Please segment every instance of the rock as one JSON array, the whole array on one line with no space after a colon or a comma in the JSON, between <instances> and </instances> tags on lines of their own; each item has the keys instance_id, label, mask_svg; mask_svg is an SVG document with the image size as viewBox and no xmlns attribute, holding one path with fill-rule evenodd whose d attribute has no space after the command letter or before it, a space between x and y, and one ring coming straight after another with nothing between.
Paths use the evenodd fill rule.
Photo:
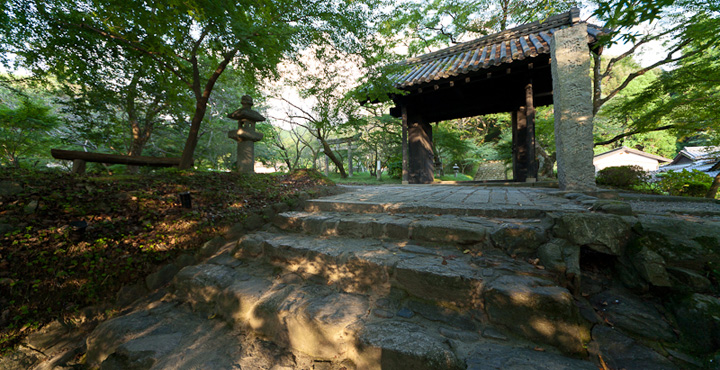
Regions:
<instances>
[{"instance_id":1,"label":"rock","mask_svg":"<svg viewBox=\"0 0 720 370\"><path fill-rule=\"evenodd\" d=\"M591 297L591 301L597 311L612 325L627 332L657 341L673 342L677 340L676 336L671 326L664 319L658 310L650 304L646 303L631 295L614 290L610 290Z\"/></svg>"},{"instance_id":2,"label":"rock","mask_svg":"<svg viewBox=\"0 0 720 370\"><path fill-rule=\"evenodd\" d=\"M504 341L508 340L508 337L497 330L493 328L486 328L486 329L482 331L482 337L497 340Z\"/></svg>"},{"instance_id":3,"label":"rock","mask_svg":"<svg viewBox=\"0 0 720 370\"><path fill-rule=\"evenodd\" d=\"M24 208L23 210L25 214L29 214L28 215L33 213L37 210L39 203L37 200L31 200Z\"/></svg>"},{"instance_id":4,"label":"rock","mask_svg":"<svg viewBox=\"0 0 720 370\"><path fill-rule=\"evenodd\" d=\"M144 284L140 283L135 283L137 284L126 285L121 288L118 292L116 296L116 301L119 306L126 306L147 294L148 290Z\"/></svg>"},{"instance_id":5,"label":"rock","mask_svg":"<svg viewBox=\"0 0 720 370\"><path fill-rule=\"evenodd\" d=\"M394 314L391 312L383 309L377 308L373 310L373 315L380 318L390 318L394 317Z\"/></svg>"},{"instance_id":6,"label":"rock","mask_svg":"<svg viewBox=\"0 0 720 370\"><path fill-rule=\"evenodd\" d=\"M669 266L685 268L696 271L705 271L712 266L720 266L720 223L711 219L704 219L702 223L698 222L683 222L680 227L676 218L658 216L640 215L637 232L642 236L632 243L637 250L647 247L662 256Z\"/></svg>"},{"instance_id":7,"label":"rock","mask_svg":"<svg viewBox=\"0 0 720 370\"><path fill-rule=\"evenodd\" d=\"M425 220L418 221L411 223L410 235L411 239L417 240L441 242L448 242L460 244L469 244L484 243L487 239L487 227L482 225L466 223L454 217L439 217L434 219L425 221Z\"/></svg>"},{"instance_id":8,"label":"rock","mask_svg":"<svg viewBox=\"0 0 720 370\"><path fill-rule=\"evenodd\" d=\"M578 354L584 353L584 345L589 339L589 331L582 319L571 295L566 289L555 286L548 286L553 283L542 279L525 276L506 275L491 282L484 288L485 308L491 322L503 326L516 333L532 340L539 341L556 346L565 353Z\"/></svg>"},{"instance_id":9,"label":"rock","mask_svg":"<svg viewBox=\"0 0 720 370\"><path fill-rule=\"evenodd\" d=\"M179 269L181 269L187 266L193 265L196 263L195 259L192 255L185 253L183 253L177 257L174 263Z\"/></svg>"},{"instance_id":10,"label":"rock","mask_svg":"<svg viewBox=\"0 0 720 370\"><path fill-rule=\"evenodd\" d=\"M396 312L397 316L408 319L413 317L415 315L413 311L405 307L403 307Z\"/></svg>"},{"instance_id":11,"label":"rock","mask_svg":"<svg viewBox=\"0 0 720 370\"><path fill-rule=\"evenodd\" d=\"M447 338L452 339L458 340L464 343L473 342L478 340L479 336L476 332L470 331L457 330L452 328L444 327L441 326L438 330L440 334Z\"/></svg>"},{"instance_id":12,"label":"rock","mask_svg":"<svg viewBox=\"0 0 720 370\"><path fill-rule=\"evenodd\" d=\"M380 369L394 369L433 370L439 369L456 370L465 369L463 362L457 359L453 352L446 343L446 339L433 332L416 324L402 321L384 321L376 323L368 323L359 334L359 341L365 347L364 351L367 357L374 357L380 360Z\"/></svg>"},{"instance_id":13,"label":"rock","mask_svg":"<svg viewBox=\"0 0 720 370\"><path fill-rule=\"evenodd\" d=\"M259 256L263 253L263 249L265 244L265 239L261 236L257 234L244 235L238 242L236 249L234 253L234 257L238 259L249 258L254 258Z\"/></svg>"},{"instance_id":14,"label":"rock","mask_svg":"<svg viewBox=\"0 0 720 370\"><path fill-rule=\"evenodd\" d=\"M574 244L582 246L586 246L595 251L616 256L622 255L631 235L631 228L629 224L619 216L593 213L574 213L561 215L557 220L553 231L557 236L567 240Z\"/></svg>"},{"instance_id":15,"label":"rock","mask_svg":"<svg viewBox=\"0 0 720 370\"><path fill-rule=\"evenodd\" d=\"M137 311L111 319L99 325L87 338L86 365L91 369L99 366L101 370L138 369L147 369L151 368L164 369L237 369L247 355L242 353L245 343L241 344L236 332L231 331L224 322L210 320L187 311L183 306L161 303L154 308Z\"/></svg>"},{"instance_id":16,"label":"rock","mask_svg":"<svg viewBox=\"0 0 720 370\"><path fill-rule=\"evenodd\" d=\"M670 287L671 285L670 277L666 269L665 261L662 256L646 247L644 247L637 251L632 251L630 257L633 265L637 270L642 278L652 285L662 287Z\"/></svg>"},{"instance_id":17,"label":"rock","mask_svg":"<svg viewBox=\"0 0 720 370\"><path fill-rule=\"evenodd\" d=\"M210 240L203 244L203 245L197 253L198 257L202 258L206 258L211 256L217 252L222 246L226 244L226 240L222 237L218 236Z\"/></svg>"},{"instance_id":18,"label":"rock","mask_svg":"<svg viewBox=\"0 0 720 370\"><path fill-rule=\"evenodd\" d=\"M614 267L620 281L629 289L635 292L647 292L650 286L646 279L643 278L632 262L630 256L625 255L618 257L617 262Z\"/></svg>"},{"instance_id":19,"label":"rock","mask_svg":"<svg viewBox=\"0 0 720 370\"><path fill-rule=\"evenodd\" d=\"M149 275L145 279L147 288L152 291L161 287L170 282L180 269L173 262L162 267L156 272Z\"/></svg>"},{"instance_id":20,"label":"rock","mask_svg":"<svg viewBox=\"0 0 720 370\"><path fill-rule=\"evenodd\" d=\"M0 181L0 197L9 197L17 195L23 191L23 187L19 183L11 181Z\"/></svg>"},{"instance_id":21,"label":"rock","mask_svg":"<svg viewBox=\"0 0 720 370\"><path fill-rule=\"evenodd\" d=\"M246 232L245 226L241 223L236 223L232 225L224 235L224 238L228 240L236 240L242 237Z\"/></svg>"},{"instance_id":22,"label":"rock","mask_svg":"<svg viewBox=\"0 0 720 370\"><path fill-rule=\"evenodd\" d=\"M273 203L272 207L276 213L280 213L289 211L290 209L290 205L286 202L279 202L274 204Z\"/></svg>"},{"instance_id":23,"label":"rock","mask_svg":"<svg viewBox=\"0 0 720 370\"><path fill-rule=\"evenodd\" d=\"M265 222L264 218L260 215L256 213L250 213L247 217L243 222L245 229L250 230L254 230L259 229L263 224L264 226Z\"/></svg>"},{"instance_id":24,"label":"rock","mask_svg":"<svg viewBox=\"0 0 720 370\"><path fill-rule=\"evenodd\" d=\"M217 254L213 257L207 260L206 263L226 266L231 268L235 268L242 265L242 261L235 258L233 256L229 251L226 251L221 253Z\"/></svg>"},{"instance_id":25,"label":"rock","mask_svg":"<svg viewBox=\"0 0 720 370\"><path fill-rule=\"evenodd\" d=\"M479 323L471 318L469 313L463 313L433 304L411 299L407 303L408 308L414 312L427 319L432 321L441 322L463 330L471 331L475 331L478 329Z\"/></svg>"},{"instance_id":26,"label":"rock","mask_svg":"<svg viewBox=\"0 0 720 370\"><path fill-rule=\"evenodd\" d=\"M679 328L682 334L682 338L690 342L694 349L699 353L708 353L716 351L720 348L720 299L707 295L695 293L684 298L673 307Z\"/></svg>"},{"instance_id":27,"label":"rock","mask_svg":"<svg viewBox=\"0 0 720 370\"><path fill-rule=\"evenodd\" d=\"M482 343L481 345L477 345L466 361L467 365L467 370L584 370L597 370L597 367L591 362L565 357L558 354L548 352L536 351L528 348L516 347L501 344L491 343Z\"/></svg>"},{"instance_id":28,"label":"rock","mask_svg":"<svg viewBox=\"0 0 720 370\"><path fill-rule=\"evenodd\" d=\"M56 320L38 330L32 333L26 338L25 342L31 347L38 350L44 350L50 348L61 340L61 336L68 333L70 329L59 321Z\"/></svg>"},{"instance_id":29,"label":"rock","mask_svg":"<svg viewBox=\"0 0 720 370\"><path fill-rule=\"evenodd\" d=\"M491 233L491 240L496 247L504 251L509 255L515 254L521 256L534 256L537 252L538 247L548 240L545 229L534 225L518 224L510 223L506 223Z\"/></svg>"},{"instance_id":30,"label":"rock","mask_svg":"<svg viewBox=\"0 0 720 370\"><path fill-rule=\"evenodd\" d=\"M710 291L712 285L711 281L704 276L694 271L688 269L677 267L667 267L667 271L670 275L674 289L679 290L679 289L691 292L705 293Z\"/></svg>"},{"instance_id":31,"label":"rock","mask_svg":"<svg viewBox=\"0 0 720 370\"><path fill-rule=\"evenodd\" d=\"M601 212L612 214L621 215L633 215L632 207L629 203L620 201L612 200L596 200L592 205L591 210Z\"/></svg>"},{"instance_id":32,"label":"rock","mask_svg":"<svg viewBox=\"0 0 720 370\"><path fill-rule=\"evenodd\" d=\"M572 244L563 239L552 239L551 241L541 246L538 250L538 255L541 265L545 266L548 270L564 274L571 274L580 275L580 247Z\"/></svg>"},{"instance_id":33,"label":"rock","mask_svg":"<svg viewBox=\"0 0 720 370\"><path fill-rule=\"evenodd\" d=\"M666 351L671 358L681 362L687 365L687 367L694 367L698 369L703 368L703 362L697 358L693 356L680 351L669 348L665 348Z\"/></svg>"},{"instance_id":34,"label":"rock","mask_svg":"<svg viewBox=\"0 0 720 370\"><path fill-rule=\"evenodd\" d=\"M609 327L597 325L592 329L592 336L593 340L588 346L588 350L593 358L597 359L601 358L610 369L641 370L681 370L669 360L656 352L646 347L641 345L634 340Z\"/></svg>"}]
</instances>

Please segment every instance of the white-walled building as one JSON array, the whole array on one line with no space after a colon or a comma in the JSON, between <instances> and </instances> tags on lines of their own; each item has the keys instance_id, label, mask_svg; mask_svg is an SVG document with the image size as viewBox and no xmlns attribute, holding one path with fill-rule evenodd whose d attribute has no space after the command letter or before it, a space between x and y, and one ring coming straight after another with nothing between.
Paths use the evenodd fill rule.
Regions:
<instances>
[{"instance_id":1,"label":"white-walled building","mask_svg":"<svg viewBox=\"0 0 720 370\"><path fill-rule=\"evenodd\" d=\"M657 171L661 164L672 162L672 159L667 158L623 146L594 156L593 161L596 173L601 170L608 167L626 166L630 166L634 165L639 166L648 172Z\"/></svg>"}]
</instances>

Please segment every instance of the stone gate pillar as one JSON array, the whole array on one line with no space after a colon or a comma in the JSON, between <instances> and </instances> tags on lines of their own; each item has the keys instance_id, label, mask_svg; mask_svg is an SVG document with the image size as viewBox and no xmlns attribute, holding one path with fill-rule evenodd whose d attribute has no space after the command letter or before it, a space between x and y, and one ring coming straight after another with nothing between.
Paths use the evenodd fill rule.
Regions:
<instances>
[{"instance_id":1,"label":"stone gate pillar","mask_svg":"<svg viewBox=\"0 0 720 370\"><path fill-rule=\"evenodd\" d=\"M596 189L593 161L593 135L592 88L590 76L591 62L587 38L587 24L581 23L555 32L550 45L551 49L554 109L554 127L557 155L558 177L560 189L565 190L591 191Z\"/></svg>"}]
</instances>

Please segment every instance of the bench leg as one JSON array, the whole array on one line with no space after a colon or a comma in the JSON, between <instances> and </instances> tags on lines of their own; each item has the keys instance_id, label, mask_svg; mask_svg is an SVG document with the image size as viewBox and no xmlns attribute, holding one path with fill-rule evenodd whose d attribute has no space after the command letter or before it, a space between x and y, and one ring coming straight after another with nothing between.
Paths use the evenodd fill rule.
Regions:
<instances>
[{"instance_id":1,"label":"bench leg","mask_svg":"<svg viewBox=\"0 0 720 370\"><path fill-rule=\"evenodd\" d=\"M72 173L77 174L84 174L86 169L86 162L85 160L75 159L74 161L73 159L73 164Z\"/></svg>"}]
</instances>

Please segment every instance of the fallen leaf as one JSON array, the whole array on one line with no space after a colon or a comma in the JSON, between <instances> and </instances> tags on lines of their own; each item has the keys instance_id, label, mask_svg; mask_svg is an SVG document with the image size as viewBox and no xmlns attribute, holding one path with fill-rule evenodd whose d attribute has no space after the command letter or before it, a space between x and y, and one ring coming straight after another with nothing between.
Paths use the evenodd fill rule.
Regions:
<instances>
[{"instance_id":1,"label":"fallen leaf","mask_svg":"<svg viewBox=\"0 0 720 370\"><path fill-rule=\"evenodd\" d=\"M534 348L534 350L539 352L543 352L546 350L543 348L538 346Z\"/></svg>"}]
</instances>

